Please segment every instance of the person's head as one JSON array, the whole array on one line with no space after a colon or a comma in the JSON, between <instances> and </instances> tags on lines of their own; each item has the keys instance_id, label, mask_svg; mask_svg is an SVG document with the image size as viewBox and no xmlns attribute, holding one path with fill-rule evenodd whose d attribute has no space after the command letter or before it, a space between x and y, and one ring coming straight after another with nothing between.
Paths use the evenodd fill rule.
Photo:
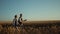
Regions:
<instances>
[{"instance_id":1,"label":"person's head","mask_svg":"<svg viewBox=\"0 0 60 34\"><path fill-rule=\"evenodd\" d=\"M17 15L13 16L16 18L17 18Z\"/></svg>"},{"instance_id":2,"label":"person's head","mask_svg":"<svg viewBox=\"0 0 60 34\"><path fill-rule=\"evenodd\" d=\"M22 16L22 12L20 15L20 19Z\"/></svg>"}]
</instances>

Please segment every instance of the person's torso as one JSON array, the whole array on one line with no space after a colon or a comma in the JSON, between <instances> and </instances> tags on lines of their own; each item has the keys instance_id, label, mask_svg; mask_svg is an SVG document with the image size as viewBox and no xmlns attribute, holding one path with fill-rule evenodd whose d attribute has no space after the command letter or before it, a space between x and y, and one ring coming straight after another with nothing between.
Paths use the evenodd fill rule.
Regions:
<instances>
[{"instance_id":1,"label":"person's torso","mask_svg":"<svg viewBox=\"0 0 60 34\"><path fill-rule=\"evenodd\" d=\"M18 21L21 22L22 22L22 18L19 17Z\"/></svg>"},{"instance_id":2,"label":"person's torso","mask_svg":"<svg viewBox=\"0 0 60 34\"><path fill-rule=\"evenodd\" d=\"M15 24L17 24L17 19L14 19L13 22Z\"/></svg>"}]
</instances>

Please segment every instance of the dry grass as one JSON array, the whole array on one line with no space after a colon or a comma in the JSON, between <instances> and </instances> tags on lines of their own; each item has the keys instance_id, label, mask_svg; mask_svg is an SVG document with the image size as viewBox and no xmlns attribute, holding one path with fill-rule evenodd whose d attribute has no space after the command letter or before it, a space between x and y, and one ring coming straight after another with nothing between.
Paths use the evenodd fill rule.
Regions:
<instances>
[{"instance_id":1,"label":"dry grass","mask_svg":"<svg viewBox=\"0 0 60 34\"><path fill-rule=\"evenodd\" d=\"M17 26L17 29L12 26L8 26L8 24L5 23L4 24L0 24L0 34L60 34L60 22L59 21L56 22L56 21L53 21L53 23L52 22L50 23L50 20L49 23L46 23L46 21L44 21L44 23L41 23L41 22L43 22L42 20L41 22L40 21L39 22L36 21L35 23L29 22L29 23L24 23L24 28L23 29L20 27ZM7 26L3 25L6 24ZM40 23L39 22L40 22ZM11 24L11 23L10 24ZM3 27L4 26L4 27Z\"/></svg>"}]
</instances>

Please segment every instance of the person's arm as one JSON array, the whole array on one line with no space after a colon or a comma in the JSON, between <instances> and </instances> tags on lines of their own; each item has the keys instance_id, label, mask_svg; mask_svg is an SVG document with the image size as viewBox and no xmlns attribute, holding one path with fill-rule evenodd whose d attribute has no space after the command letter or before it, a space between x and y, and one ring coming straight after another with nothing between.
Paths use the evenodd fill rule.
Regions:
<instances>
[{"instance_id":1,"label":"person's arm","mask_svg":"<svg viewBox=\"0 0 60 34\"><path fill-rule=\"evenodd\" d=\"M20 18L20 22L24 23L23 22L28 20L25 19L24 21L23 18Z\"/></svg>"},{"instance_id":2,"label":"person's arm","mask_svg":"<svg viewBox=\"0 0 60 34\"><path fill-rule=\"evenodd\" d=\"M27 19L23 20L26 21L27 21Z\"/></svg>"},{"instance_id":3,"label":"person's arm","mask_svg":"<svg viewBox=\"0 0 60 34\"><path fill-rule=\"evenodd\" d=\"M26 21L26 18L24 21L23 18L20 19L20 20L22 23Z\"/></svg>"}]
</instances>

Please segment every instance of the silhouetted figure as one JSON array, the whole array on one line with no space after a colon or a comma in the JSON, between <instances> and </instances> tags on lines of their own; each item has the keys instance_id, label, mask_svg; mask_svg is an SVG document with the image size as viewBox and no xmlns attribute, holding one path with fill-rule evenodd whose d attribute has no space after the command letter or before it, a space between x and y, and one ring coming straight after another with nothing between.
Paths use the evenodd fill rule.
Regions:
<instances>
[{"instance_id":1,"label":"silhouetted figure","mask_svg":"<svg viewBox=\"0 0 60 34\"><path fill-rule=\"evenodd\" d=\"M22 15L21 13L19 18L18 19L18 24L19 22L20 26L23 26L23 23L22 22L27 20L23 20Z\"/></svg>"},{"instance_id":2,"label":"silhouetted figure","mask_svg":"<svg viewBox=\"0 0 60 34\"><path fill-rule=\"evenodd\" d=\"M22 19L22 14L20 14L20 17L18 18L18 22L21 26L23 20Z\"/></svg>"},{"instance_id":3,"label":"silhouetted figure","mask_svg":"<svg viewBox=\"0 0 60 34\"><path fill-rule=\"evenodd\" d=\"M15 15L13 20L13 24L16 29L17 26L17 15Z\"/></svg>"}]
</instances>

